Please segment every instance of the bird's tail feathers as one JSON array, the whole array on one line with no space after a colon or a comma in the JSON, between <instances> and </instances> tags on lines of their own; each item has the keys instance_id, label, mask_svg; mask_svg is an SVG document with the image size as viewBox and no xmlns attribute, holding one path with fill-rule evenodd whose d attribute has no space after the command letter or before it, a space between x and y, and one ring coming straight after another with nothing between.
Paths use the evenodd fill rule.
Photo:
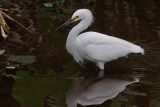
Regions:
<instances>
[{"instance_id":1,"label":"bird's tail feathers","mask_svg":"<svg viewBox=\"0 0 160 107\"><path fill-rule=\"evenodd\" d=\"M134 49L134 53L141 53L143 56L145 54L144 49L139 46L136 46Z\"/></svg>"},{"instance_id":2,"label":"bird's tail feathers","mask_svg":"<svg viewBox=\"0 0 160 107\"><path fill-rule=\"evenodd\" d=\"M145 53L143 48L141 48L141 54L144 55Z\"/></svg>"}]
</instances>

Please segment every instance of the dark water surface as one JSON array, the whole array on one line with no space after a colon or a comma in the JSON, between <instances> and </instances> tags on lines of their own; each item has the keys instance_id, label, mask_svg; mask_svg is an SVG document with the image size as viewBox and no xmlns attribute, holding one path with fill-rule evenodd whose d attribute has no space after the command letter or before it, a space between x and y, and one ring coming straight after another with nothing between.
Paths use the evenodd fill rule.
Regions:
<instances>
[{"instance_id":1,"label":"dark water surface","mask_svg":"<svg viewBox=\"0 0 160 107\"><path fill-rule=\"evenodd\" d=\"M88 2L82 0L77 3L77 0L70 1L66 1L63 3L51 8L43 6L43 3L49 2L40 0L30 1L7 0L3 1L1 7L3 8L6 6L10 7L9 2L14 3L20 6L21 14L15 13L9 13L14 17L19 17L19 20L25 20L24 24L28 22L35 25L29 27L32 29L35 28L37 33L33 36L28 35L23 31L18 35L23 35L22 40L23 44L15 43L9 39L1 45L8 51L0 60L7 62L7 64L1 64L0 74L2 70L8 63L14 64L16 64L7 60L6 56L15 55L30 55L36 57L36 59L28 59L27 61L35 63L23 64L16 72L15 77L0 75L0 107L67 107L86 106L109 107L160 107L160 19L160 0L100 0L102 1L94 0L88 0ZM69 56L65 49L65 42L69 31L75 24L69 26L62 30L55 31L56 28L68 19L69 19L73 12L80 8L88 8L93 11L93 15L95 16L95 23L88 29L90 30L100 32L127 40L139 45L145 49L145 54L144 56L132 54L127 57L129 58L121 58L115 61L110 62L106 64L106 69L104 78L97 78L97 69L94 64L90 63L85 65L86 68L83 68L74 62L71 56ZM14 31L21 32L13 27ZM24 58L21 63L24 63Z\"/></svg>"},{"instance_id":2,"label":"dark water surface","mask_svg":"<svg viewBox=\"0 0 160 107\"><path fill-rule=\"evenodd\" d=\"M105 78L98 78L95 76L93 76L94 71L91 76L90 74L84 75L84 73L78 76L65 73L61 74L51 74L40 76L32 76L28 75L25 71L20 71L22 72L17 73L17 77L15 80L11 78L2 77L0 78L1 82L0 86L1 90L0 91L1 107L19 107L23 105L25 107L58 107L73 107L80 106L76 104L92 106L91 105L103 107L103 106L112 107L159 107L160 105L160 75L158 71L153 72L149 71L142 72L138 71L126 71L124 72L120 71L110 72L106 73ZM78 70L77 73L81 73ZM91 70L86 72L92 72ZM12 94L11 92L12 89Z\"/></svg>"}]
</instances>

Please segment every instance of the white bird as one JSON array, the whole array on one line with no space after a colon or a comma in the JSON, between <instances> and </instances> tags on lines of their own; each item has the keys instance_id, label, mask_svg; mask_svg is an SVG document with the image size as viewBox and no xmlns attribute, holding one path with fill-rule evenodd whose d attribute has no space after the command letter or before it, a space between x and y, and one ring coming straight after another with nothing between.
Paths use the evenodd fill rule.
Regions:
<instances>
[{"instance_id":1,"label":"white bird","mask_svg":"<svg viewBox=\"0 0 160 107\"><path fill-rule=\"evenodd\" d=\"M144 49L143 49L139 46L125 40L111 36L96 32L91 31L89 32L81 33L82 31L86 29L92 24L93 20L93 16L91 11L87 9L78 9L73 15L70 20L69 20L65 23L56 29L58 29L64 27L73 22L78 21L80 20L79 24L74 27L69 33L66 43L66 48L69 53L74 57L75 61L79 63L79 64L83 63L84 60L88 60L96 63L97 66L102 70L104 70L104 65L105 63L116 59L120 57L127 56L127 54L134 53L139 53L144 54Z\"/></svg>"}]
</instances>

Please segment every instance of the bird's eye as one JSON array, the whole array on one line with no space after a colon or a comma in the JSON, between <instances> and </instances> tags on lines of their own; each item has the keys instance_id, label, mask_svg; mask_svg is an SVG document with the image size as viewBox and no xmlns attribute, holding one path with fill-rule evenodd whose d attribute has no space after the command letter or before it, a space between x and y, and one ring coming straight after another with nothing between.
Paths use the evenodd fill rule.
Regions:
<instances>
[{"instance_id":1,"label":"bird's eye","mask_svg":"<svg viewBox=\"0 0 160 107\"><path fill-rule=\"evenodd\" d=\"M78 19L79 17L80 16L75 16L75 19Z\"/></svg>"},{"instance_id":2,"label":"bird's eye","mask_svg":"<svg viewBox=\"0 0 160 107\"><path fill-rule=\"evenodd\" d=\"M79 16L74 16L70 18L73 20L78 20L79 18Z\"/></svg>"}]
</instances>

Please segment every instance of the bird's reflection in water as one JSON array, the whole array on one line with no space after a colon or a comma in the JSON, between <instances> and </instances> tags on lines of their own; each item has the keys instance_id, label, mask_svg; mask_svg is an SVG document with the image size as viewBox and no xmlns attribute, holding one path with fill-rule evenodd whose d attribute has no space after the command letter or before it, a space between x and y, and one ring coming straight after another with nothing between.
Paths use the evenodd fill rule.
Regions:
<instances>
[{"instance_id":1,"label":"bird's reflection in water","mask_svg":"<svg viewBox=\"0 0 160 107\"><path fill-rule=\"evenodd\" d=\"M111 99L115 97L126 88L126 86L136 82L139 82L139 78L135 75L129 74L123 74L119 75L111 74L107 74L107 76L102 78L96 77L86 77L83 79L77 79L73 81L73 83L69 89L66 98L67 106L70 107L77 107L77 104L84 105L96 105L101 104L107 100Z\"/></svg>"}]
</instances>

